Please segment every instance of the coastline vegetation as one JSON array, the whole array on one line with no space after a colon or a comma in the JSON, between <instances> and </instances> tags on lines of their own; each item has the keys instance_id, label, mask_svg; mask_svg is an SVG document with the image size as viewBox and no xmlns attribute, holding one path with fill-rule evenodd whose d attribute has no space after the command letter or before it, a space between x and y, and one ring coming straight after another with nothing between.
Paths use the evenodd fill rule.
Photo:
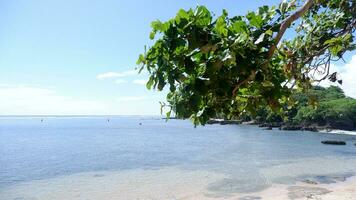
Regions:
<instances>
[{"instance_id":1,"label":"coastline vegetation","mask_svg":"<svg viewBox=\"0 0 356 200\"><path fill-rule=\"evenodd\" d=\"M253 120L260 124L264 124L267 126L281 126L285 125L302 128L311 127L317 128L351 130L356 130L356 99L345 96L345 95L342 89L336 86L331 86L326 88L319 86L315 86L306 92L296 92L291 96L295 102L295 106L291 107L287 105L283 106L282 112L275 112L268 108L264 107L258 108L254 116L249 113L247 113L236 119L244 121L249 121ZM224 115L220 115L221 118Z\"/></svg>"}]
</instances>

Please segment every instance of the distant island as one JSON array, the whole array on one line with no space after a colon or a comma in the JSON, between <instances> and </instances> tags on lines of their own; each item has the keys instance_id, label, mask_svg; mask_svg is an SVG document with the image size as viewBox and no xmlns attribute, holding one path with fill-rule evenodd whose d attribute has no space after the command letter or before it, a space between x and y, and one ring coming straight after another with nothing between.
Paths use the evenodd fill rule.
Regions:
<instances>
[{"instance_id":1,"label":"distant island","mask_svg":"<svg viewBox=\"0 0 356 200\"><path fill-rule=\"evenodd\" d=\"M278 127L283 130L307 130L311 131L326 130L331 130L335 129L352 131L356 130L356 99L346 96L341 88L336 86L331 86L326 88L319 86L315 86L306 92L296 92L292 96L296 104L292 105L285 105L281 111L275 112L270 109L265 107L257 109L255 115L247 114L243 114L239 117L231 120L221 120L213 119L208 122L210 124L216 123L223 124L235 124L244 123L257 124L262 127L272 128L273 127ZM227 119L222 115L218 115L217 118L222 119Z\"/></svg>"}]
</instances>

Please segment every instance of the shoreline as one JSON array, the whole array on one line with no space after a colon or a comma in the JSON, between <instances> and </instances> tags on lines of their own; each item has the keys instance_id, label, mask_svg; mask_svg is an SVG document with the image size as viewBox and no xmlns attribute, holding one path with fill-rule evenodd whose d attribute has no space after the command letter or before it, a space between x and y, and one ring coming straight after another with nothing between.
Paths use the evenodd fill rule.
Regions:
<instances>
[{"instance_id":1,"label":"shoreline","mask_svg":"<svg viewBox=\"0 0 356 200\"><path fill-rule=\"evenodd\" d=\"M114 200L118 199L137 200L148 200L146 199L163 200L169 199L176 200L336 200L348 200L353 199L356 195L356 176L326 176L324 177L333 183L321 183L312 179L306 179L292 184L272 184L268 187L260 191L241 193L219 193L209 190L209 186L213 183L222 179L227 178L224 174L214 173L206 171L188 171L175 168L164 168L153 170L139 170L118 172L100 171L88 172L42 180L37 180L19 184L19 185L0 189L0 198L4 200L22 199L53 200L59 200L63 199L70 200L90 199L93 200Z\"/></svg>"},{"instance_id":2,"label":"shoreline","mask_svg":"<svg viewBox=\"0 0 356 200\"><path fill-rule=\"evenodd\" d=\"M254 121L246 121L246 122L238 120L232 120L216 119L212 119L207 122L207 124L212 125L212 124L229 125L251 125L256 126L263 129L264 130L271 130L275 128L278 128L279 130L288 131L306 131L322 133L336 134L343 135L356 135L356 130L344 130L330 127L326 128L325 126L315 126L309 125L311 126L303 125L291 125L283 123L261 123Z\"/></svg>"},{"instance_id":3,"label":"shoreline","mask_svg":"<svg viewBox=\"0 0 356 200\"><path fill-rule=\"evenodd\" d=\"M309 181L299 182L293 185L279 185L277 184L270 187L263 191L249 194L243 197L239 197L239 199L244 200L252 199L255 200L263 199L264 200L294 200L298 199L303 200L348 200L354 199L356 196L356 175L351 177L347 178L343 181L339 181L335 183L326 184Z\"/></svg>"}]
</instances>

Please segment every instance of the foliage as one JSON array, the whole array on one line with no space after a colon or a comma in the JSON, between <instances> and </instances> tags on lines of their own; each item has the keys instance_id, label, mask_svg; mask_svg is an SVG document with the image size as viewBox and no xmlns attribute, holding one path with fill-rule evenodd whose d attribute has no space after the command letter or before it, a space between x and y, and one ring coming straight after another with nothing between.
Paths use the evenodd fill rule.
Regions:
<instances>
[{"instance_id":1,"label":"foliage","mask_svg":"<svg viewBox=\"0 0 356 200\"><path fill-rule=\"evenodd\" d=\"M323 102L315 109L310 106L302 107L298 112L294 120L299 123L308 124L327 125L342 129L349 129L351 130L356 128L356 100L349 98L344 98L328 101Z\"/></svg>"},{"instance_id":2,"label":"foliage","mask_svg":"<svg viewBox=\"0 0 356 200\"><path fill-rule=\"evenodd\" d=\"M296 123L305 123L310 124L314 123L316 124L323 125L332 123L336 121L347 121L352 120L356 127L356 100L345 96L341 88L335 86L331 86L326 88L315 86L306 94L296 94L295 97L301 99L308 99L307 96L313 95L314 98L316 98L319 104L317 107L313 107L306 102L300 102L300 104L297 108L298 112L293 119Z\"/></svg>"},{"instance_id":3,"label":"foliage","mask_svg":"<svg viewBox=\"0 0 356 200\"><path fill-rule=\"evenodd\" d=\"M214 17L206 7L201 6L188 10L179 10L175 17L165 22L157 21L152 22L152 31L149 39L157 38L153 46L140 56L138 62L150 75L147 85L148 89L154 88L160 91L166 86L170 86L167 97L168 104L161 104L170 107L178 118L191 118L195 124L204 124L210 118L222 113L228 118L245 115L255 116L259 107L264 107L276 113L284 113L284 107L294 106L295 102L291 97L292 89L297 87L298 91L305 91L310 88L313 82L312 72L317 72L323 69L325 75L322 79L328 78L332 81L338 81L335 73L329 74L328 68L331 60L341 58L345 52L354 48L353 37L352 33L355 29L355 20L356 8L354 0L316 0L299 21L299 25L294 25L296 31L294 38L282 41L276 52L271 50L280 42L274 38L286 23L301 6L301 1L282 2L278 7L260 7L256 12L249 12L244 16L229 17L225 9L221 16Z\"/></svg>"},{"instance_id":4,"label":"foliage","mask_svg":"<svg viewBox=\"0 0 356 200\"><path fill-rule=\"evenodd\" d=\"M305 93L299 92L295 92L292 97L296 103L296 105L290 108L286 106L283 107L284 112L280 114L276 113L265 107L259 108L256 116L245 116L245 119L254 119L261 123L287 123L297 125L306 125L329 126L341 129L356 129L356 100L345 96L343 91L339 87L333 86L326 88L315 86ZM316 100L317 106L310 105L309 103L311 96Z\"/></svg>"}]
</instances>

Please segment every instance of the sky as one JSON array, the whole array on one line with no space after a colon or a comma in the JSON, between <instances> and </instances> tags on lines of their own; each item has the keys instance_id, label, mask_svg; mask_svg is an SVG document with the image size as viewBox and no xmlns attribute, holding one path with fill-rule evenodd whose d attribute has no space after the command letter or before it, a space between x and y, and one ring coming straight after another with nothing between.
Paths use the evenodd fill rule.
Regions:
<instances>
[{"instance_id":1,"label":"sky","mask_svg":"<svg viewBox=\"0 0 356 200\"><path fill-rule=\"evenodd\" d=\"M139 74L135 71L138 55L143 52L145 46L153 43L149 40L150 24L153 20L159 19L163 21L173 17L180 8L188 9L197 5L204 5L218 15L223 9L227 9L230 15L242 15L251 10L256 10L258 6L267 5L276 5L281 1L275 0L254 1L236 0L168 0L102 0L98 1L76 0L0 0L0 115L160 115L159 101L164 101L166 92L150 91L145 88L147 74ZM339 71L344 82L342 87L348 95L356 98L356 80L352 77L356 75L356 53L347 54L346 63L338 63L332 68Z\"/></svg>"}]
</instances>

